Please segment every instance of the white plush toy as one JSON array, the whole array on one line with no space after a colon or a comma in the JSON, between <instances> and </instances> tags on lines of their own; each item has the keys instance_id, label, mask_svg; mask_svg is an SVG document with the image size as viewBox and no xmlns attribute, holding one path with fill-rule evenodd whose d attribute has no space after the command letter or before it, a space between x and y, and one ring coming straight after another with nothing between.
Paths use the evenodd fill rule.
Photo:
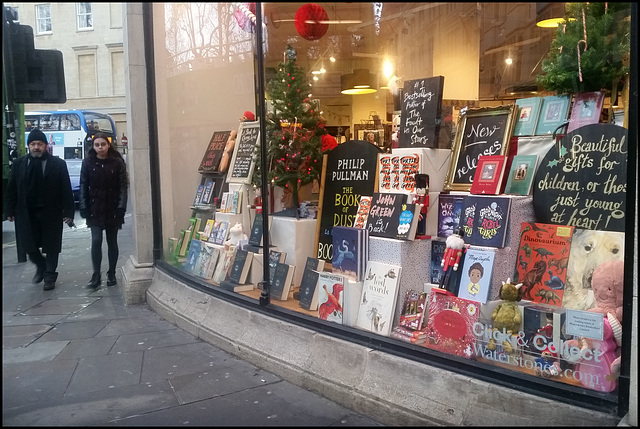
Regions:
<instances>
[{"instance_id":1,"label":"white plush toy","mask_svg":"<svg viewBox=\"0 0 640 429\"><path fill-rule=\"evenodd\" d=\"M228 240L224 243L225 245L230 244L238 246L241 240L247 240L247 235L243 232L243 228L241 223L237 223L229 229L229 236Z\"/></svg>"}]
</instances>

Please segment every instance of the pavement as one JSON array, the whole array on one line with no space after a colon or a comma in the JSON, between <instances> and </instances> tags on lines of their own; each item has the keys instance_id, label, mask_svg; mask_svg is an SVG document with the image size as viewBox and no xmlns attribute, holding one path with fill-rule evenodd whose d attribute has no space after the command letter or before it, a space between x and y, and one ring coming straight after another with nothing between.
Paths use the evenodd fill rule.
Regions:
<instances>
[{"instance_id":1,"label":"pavement","mask_svg":"<svg viewBox=\"0 0 640 429\"><path fill-rule=\"evenodd\" d=\"M76 212L76 229L65 228L58 269L59 274L54 291L44 291L42 284L30 283L36 268L31 262L18 262L13 222L3 221L3 281L2 285L3 369L2 426L384 426L378 422L286 381L199 339L163 319L145 304L125 306L121 290L122 274L118 268L116 286L106 287L106 242L103 243L102 286L94 291L85 287L92 274L90 255L90 232ZM118 267L122 267L134 249L131 216L128 212L118 237L120 254Z\"/></svg>"}]
</instances>

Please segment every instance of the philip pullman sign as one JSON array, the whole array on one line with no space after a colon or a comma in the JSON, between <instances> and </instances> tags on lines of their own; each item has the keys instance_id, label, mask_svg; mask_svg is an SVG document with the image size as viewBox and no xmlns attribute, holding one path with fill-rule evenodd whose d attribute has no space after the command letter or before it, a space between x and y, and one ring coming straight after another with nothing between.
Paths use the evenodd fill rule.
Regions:
<instances>
[{"instance_id":1,"label":"philip pullman sign","mask_svg":"<svg viewBox=\"0 0 640 429\"><path fill-rule=\"evenodd\" d=\"M578 128L564 136L559 143L551 148L541 162L535 177L533 195L533 201L536 217L540 222L572 226L579 228L592 230L625 231L625 211L627 180L627 129L616 125L608 124L594 124Z\"/></svg>"}]
</instances>

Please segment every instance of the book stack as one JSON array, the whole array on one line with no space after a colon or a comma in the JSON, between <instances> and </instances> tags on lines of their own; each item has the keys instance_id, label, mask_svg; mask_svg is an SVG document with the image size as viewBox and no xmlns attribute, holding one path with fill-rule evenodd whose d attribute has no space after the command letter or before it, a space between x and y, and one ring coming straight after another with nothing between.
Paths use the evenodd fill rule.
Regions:
<instances>
[{"instance_id":1,"label":"book stack","mask_svg":"<svg viewBox=\"0 0 640 429\"><path fill-rule=\"evenodd\" d=\"M427 293L423 291L419 291L410 289L405 294L404 300L398 325L394 327L390 335L391 337L407 342L415 344L424 344L426 340L426 333L423 329L427 303Z\"/></svg>"},{"instance_id":2,"label":"book stack","mask_svg":"<svg viewBox=\"0 0 640 429\"><path fill-rule=\"evenodd\" d=\"M273 279L271 283L270 295L273 299L284 301L288 299L292 284L295 267L296 266L278 262L276 265L273 275Z\"/></svg>"}]
</instances>

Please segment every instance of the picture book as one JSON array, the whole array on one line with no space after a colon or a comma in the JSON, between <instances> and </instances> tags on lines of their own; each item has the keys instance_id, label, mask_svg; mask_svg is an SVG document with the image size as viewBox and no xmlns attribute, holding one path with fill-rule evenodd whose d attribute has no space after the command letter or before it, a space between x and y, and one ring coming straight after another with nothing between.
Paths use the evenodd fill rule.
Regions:
<instances>
[{"instance_id":1,"label":"picture book","mask_svg":"<svg viewBox=\"0 0 640 429\"><path fill-rule=\"evenodd\" d=\"M299 306L307 310L316 310L318 306L318 289L316 287L320 272L324 270L325 261L323 260L311 257L307 257L303 273L300 284Z\"/></svg>"},{"instance_id":2,"label":"picture book","mask_svg":"<svg viewBox=\"0 0 640 429\"><path fill-rule=\"evenodd\" d=\"M393 320L399 289L399 283L402 268L400 266L383 263L375 261L368 261L356 323L356 327L378 334L385 336L389 336L392 328Z\"/></svg>"},{"instance_id":3,"label":"picture book","mask_svg":"<svg viewBox=\"0 0 640 429\"><path fill-rule=\"evenodd\" d=\"M199 205L202 198L204 192L205 186L204 184L199 184L193 201L193 206L195 206Z\"/></svg>"},{"instance_id":4,"label":"picture book","mask_svg":"<svg viewBox=\"0 0 640 429\"><path fill-rule=\"evenodd\" d=\"M201 271L195 274L207 280L211 280L221 252L221 248L211 243L205 242L202 247L201 252Z\"/></svg>"},{"instance_id":5,"label":"picture book","mask_svg":"<svg viewBox=\"0 0 640 429\"><path fill-rule=\"evenodd\" d=\"M354 220L353 227L356 228L366 228L366 223L371 206L372 196L361 196L360 199L357 212Z\"/></svg>"},{"instance_id":6,"label":"picture book","mask_svg":"<svg viewBox=\"0 0 640 429\"><path fill-rule=\"evenodd\" d=\"M473 248L469 248L465 253L464 261L460 268L461 274L460 284L457 296L466 299L485 304L488 298L489 292L491 288L491 280L494 262L495 252L491 250Z\"/></svg>"},{"instance_id":7,"label":"picture book","mask_svg":"<svg viewBox=\"0 0 640 429\"><path fill-rule=\"evenodd\" d=\"M480 306L477 302L460 298L432 289L429 299L428 320L426 324L427 339L425 343L425 347L470 359L474 356L474 347L476 336L473 328L475 323L479 321Z\"/></svg>"},{"instance_id":8,"label":"picture book","mask_svg":"<svg viewBox=\"0 0 640 429\"><path fill-rule=\"evenodd\" d=\"M253 260L253 253L239 248L236 251L234 259L229 275L229 281L238 284L245 284L250 269L251 263Z\"/></svg>"},{"instance_id":9,"label":"picture book","mask_svg":"<svg viewBox=\"0 0 640 429\"><path fill-rule=\"evenodd\" d=\"M471 195L472 194L497 195L501 193L505 166L507 157L504 155L481 155L478 160L478 163L470 190Z\"/></svg>"},{"instance_id":10,"label":"picture book","mask_svg":"<svg viewBox=\"0 0 640 429\"><path fill-rule=\"evenodd\" d=\"M271 282L270 295L274 299L283 301L288 299L292 284L295 267L296 266L278 262L276 265L273 276L273 281Z\"/></svg>"},{"instance_id":11,"label":"picture book","mask_svg":"<svg viewBox=\"0 0 640 429\"><path fill-rule=\"evenodd\" d=\"M317 283L318 293L318 317L323 320L329 321L341 324L343 323L343 306L345 279L342 275L332 274L334 273L320 272Z\"/></svg>"},{"instance_id":12,"label":"picture book","mask_svg":"<svg viewBox=\"0 0 640 429\"><path fill-rule=\"evenodd\" d=\"M372 199L371 208L367 219L366 228L371 236L391 238L395 238L399 224L400 216L403 210L403 206L407 203L407 194L395 193L381 193L375 192Z\"/></svg>"},{"instance_id":13,"label":"picture book","mask_svg":"<svg viewBox=\"0 0 640 429\"><path fill-rule=\"evenodd\" d=\"M556 129L566 121L568 116L571 96L565 94L563 95L553 95L543 97L540 112L535 130L535 135L552 135Z\"/></svg>"},{"instance_id":14,"label":"picture book","mask_svg":"<svg viewBox=\"0 0 640 429\"><path fill-rule=\"evenodd\" d=\"M520 237L513 282L522 283L523 293L523 299L561 307L567 274L567 268L570 257L574 232L575 227L553 224L521 222Z\"/></svg>"},{"instance_id":15,"label":"picture book","mask_svg":"<svg viewBox=\"0 0 640 429\"><path fill-rule=\"evenodd\" d=\"M223 281L228 279L229 273L235 254L236 246L232 245L225 245L224 250L222 250L212 278L212 281L217 284L219 284Z\"/></svg>"},{"instance_id":16,"label":"picture book","mask_svg":"<svg viewBox=\"0 0 640 429\"><path fill-rule=\"evenodd\" d=\"M535 128L537 122L542 100L542 97L531 97L529 98L519 99L515 100L518 107L518 114L514 128L513 136L534 136Z\"/></svg>"},{"instance_id":17,"label":"picture book","mask_svg":"<svg viewBox=\"0 0 640 429\"><path fill-rule=\"evenodd\" d=\"M574 100L569 119L569 123L567 129L567 133L571 132L576 129L586 125L599 123L604 100L604 91L596 91L594 92L580 92L575 94Z\"/></svg>"},{"instance_id":18,"label":"picture book","mask_svg":"<svg viewBox=\"0 0 640 429\"><path fill-rule=\"evenodd\" d=\"M444 257L445 250L446 248L446 244L444 240L437 240L433 239L431 242L430 274L430 283L435 284L439 284L444 274L442 265L441 264Z\"/></svg>"},{"instance_id":19,"label":"picture book","mask_svg":"<svg viewBox=\"0 0 640 429\"><path fill-rule=\"evenodd\" d=\"M414 331L422 329L426 310L426 306L427 292L410 289L406 291L400 316L398 325L409 330Z\"/></svg>"},{"instance_id":20,"label":"picture book","mask_svg":"<svg viewBox=\"0 0 640 429\"><path fill-rule=\"evenodd\" d=\"M215 131L212 136L199 166L198 171L201 173L206 173L217 172L225 147L227 141L230 135L231 131Z\"/></svg>"},{"instance_id":21,"label":"picture book","mask_svg":"<svg viewBox=\"0 0 640 429\"><path fill-rule=\"evenodd\" d=\"M530 195L532 187L533 179L535 175L537 159L537 155L534 154L530 155L516 155L513 157L504 192L505 194L520 195Z\"/></svg>"},{"instance_id":22,"label":"picture book","mask_svg":"<svg viewBox=\"0 0 640 429\"><path fill-rule=\"evenodd\" d=\"M359 272L359 262L362 236L361 229L352 227L340 226L334 226L332 229L332 264L333 272L341 274L354 280L357 279Z\"/></svg>"},{"instance_id":23,"label":"picture book","mask_svg":"<svg viewBox=\"0 0 640 429\"><path fill-rule=\"evenodd\" d=\"M207 206L212 204L213 200L212 200L215 182L212 178L206 178L206 179L202 196L198 204L200 206Z\"/></svg>"},{"instance_id":24,"label":"picture book","mask_svg":"<svg viewBox=\"0 0 640 429\"><path fill-rule=\"evenodd\" d=\"M420 216L420 212L422 208L421 204L407 203L402 206L402 210L399 217L397 230L394 238L396 239L412 241L415 239L417 229Z\"/></svg>"},{"instance_id":25,"label":"picture book","mask_svg":"<svg viewBox=\"0 0 640 429\"><path fill-rule=\"evenodd\" d=\"M206 241L209 241L211 234L215 225L215 220L213 219L208 219L202 232L203 239Z\"/></svg>"},{"instance_id":26,"label":"picture book","mask_svg":"<svg viewBox=\"0 0 640 429\"><path fill-rule=\"evenodd\" d=\"M192 239L189 248L186 261L184 265L184 270L189 273L194 274L195 268L196 270L196 265L200 255L200 251L202 246L202 241L196 239Z\"/></svg>"},{"instance_id":27,"label":"picture book","mask_svg":"<svg viewBox=\"0 0 640 429\"><path fill-rule=\"evenodd\" d=\"M213 243L222 245L227 240L229 229L229 221L216 221L217 227L214 227L214 230L216 233Z\"/></svg>"},{"instance_id":28,"label":"picture book","mask_svg":"<svg viewBox=\"0 0 640 429\"><path fill-rule=\"evenodd\" d=\"M465 233L464 240L466 244L500 248L505 246L511 203L511 198L504 196L491 196L469 195L464 197L463 207L464 221L463 227Z\"/></svg>"},{"instance_id":29,"label":"picture book","mask_svg":"<svg viewBox=\"0 0 640 429\"><path fill-rule=\"evenodd\" d=\"M445 238L451 235L460 224L461 215L462 213L464 196L460 195L440 193L438 200L438 237Z\"/></svg>"}]
</instances>

